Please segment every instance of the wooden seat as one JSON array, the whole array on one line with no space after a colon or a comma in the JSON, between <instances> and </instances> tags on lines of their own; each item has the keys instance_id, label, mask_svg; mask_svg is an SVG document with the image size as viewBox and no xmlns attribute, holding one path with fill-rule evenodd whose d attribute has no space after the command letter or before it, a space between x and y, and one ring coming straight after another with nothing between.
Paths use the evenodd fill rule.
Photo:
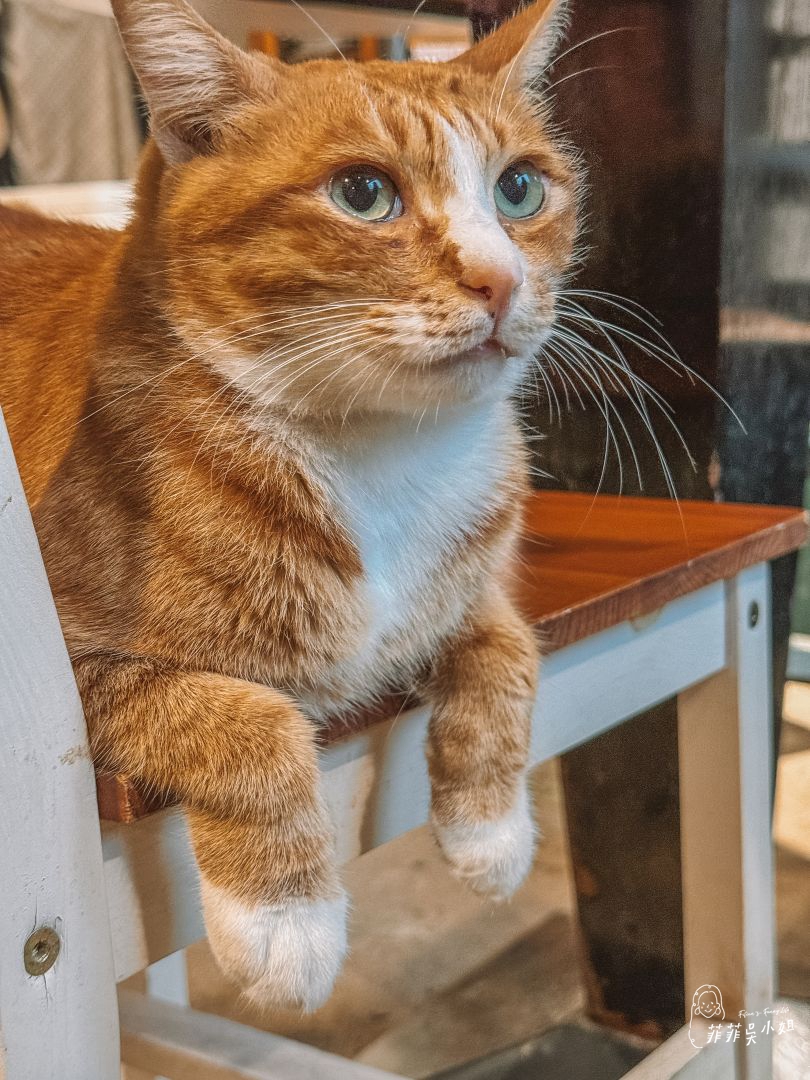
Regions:
<instances>
[{"instance_id":1,"label":"wooden seat","mask_svg":"<svg viewBox=\"0 0 810 1080\"><path fill-rule=\"evenodd\" d=\"M803 512L793 508L586 495L555 492L536 492L528 501L519 563L514 572L514 593L523 611L537 629L546 654L626 621L651 615L667 603L717 581L729 579L747 567L793 551L803 543L808 528ZM124 775L102 774L98 776L99 807L102 819L130 823L168 805L167 799L146 795ZM322 731L324 745L398 714L410 704L404 696L393 696L373 709L337 720Z\"/></svg>"}]
</instances>

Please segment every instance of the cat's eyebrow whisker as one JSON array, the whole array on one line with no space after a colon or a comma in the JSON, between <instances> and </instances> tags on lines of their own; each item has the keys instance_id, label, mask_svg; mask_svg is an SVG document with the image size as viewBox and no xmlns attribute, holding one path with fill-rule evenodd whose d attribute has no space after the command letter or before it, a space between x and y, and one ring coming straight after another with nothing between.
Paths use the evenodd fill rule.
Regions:
<instances>
[{"instance_id":1,"label":"cat's eyebrow whisker","mask_svg":"<svg viewBox=\"0 0 810 1080\"><path fill-rule=\"evenodd\" d=\"M527 40L512 60L505 74L501 88L494 116L494 121L497 121L508 84L515 66L520 58L525 47L529 39ZM494 90L490 96L488 111L491 110Z\"/></svg>"},{"instance_id":2,"label":"cat's eyebrow whisker","mask_svg":"<svg viewBox=\"0 0 810 1080\"><path fill-rule=\"evenodd\" d=\"M337 43L313 15L297 0L291 0L294 6L314 25L337 52L344 62L348 62L347 58L340 48Z\"/></svg>"},{"instance_id":3,"label":"cat's eyebrow whisker","mask_svg":"<svg viewBox=\"0 0 810 1080\"><path fill-rule=\"evenodd\" d=\"M595 65L571 73L549 84L544 87L544 92L549 93L554 89L573 78L592 72L601 71L617 70L617 65Z\"/></svg>"},{"instance_id":4,"label":"cat's eyebrow whisker","mask_svg":"<svg viewBox=\"0 0 810 1080\"><path fill-rule=\"evenodd\" d=\"M581 48L599 39L619 33L641 29L638 27L626 26L606 30L595 34L571 46L555 57L545 70L547 72L552 71L556 65L566 57Z\"/></svg>"},{"instance_id":5,"label":"cat's eyebrow whisker","mask_svg":"<svg viewBox=\"0 0 810 1080\"><path fill-rule=\"evenodd\" d=\"M401 36L406 39L415 19L424 6L427 0L419 0L419 1L414 9L404 30L400 30L401 24L398 26L394 36Z\"/></svg>"}]
</instances>

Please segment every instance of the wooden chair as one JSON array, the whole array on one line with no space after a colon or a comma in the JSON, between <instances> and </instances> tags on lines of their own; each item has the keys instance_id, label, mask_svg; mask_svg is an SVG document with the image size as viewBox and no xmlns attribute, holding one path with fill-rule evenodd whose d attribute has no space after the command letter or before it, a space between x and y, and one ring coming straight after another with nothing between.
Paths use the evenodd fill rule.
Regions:
<instances>
[{"instance_id":1,"label":"wooden chair","mask_svg":"<svg viewBox=\"0 0 810 1080\"><path fill-rule=\"evenodd\" d=\"M101 825L82 711L29 513L4 426L0 425L0 670L3 748L0 764L0 1075L7 1080L113 1080L121 1059L143 1071L179 1078L372 1078L389 1075L186 1007L176 961L164 960L203 936L196 877L182 814L177 808L156 809L123 777L98 777ZM798 547L807 535L803 514L791 509L635 500L542 493L531 500L516 593L545 641L546 656L535 713L531 761L541 762L593 737L664 698L679 696L686 998L706 982L721 988L727 1017L770 1005L774 990L774 928L770 798L769 560ZM387 714L360 716L350 734L327 732L321 762L342 861L350 860L427 820L428 786L423 750L428 709L399 702ZM769 1041L693 1047L686 1027L634 1070L635 1077L765 1077L770 1075ZM152 996L114 993L117 981L149 968Z\"/></svg>"}]
</instances>

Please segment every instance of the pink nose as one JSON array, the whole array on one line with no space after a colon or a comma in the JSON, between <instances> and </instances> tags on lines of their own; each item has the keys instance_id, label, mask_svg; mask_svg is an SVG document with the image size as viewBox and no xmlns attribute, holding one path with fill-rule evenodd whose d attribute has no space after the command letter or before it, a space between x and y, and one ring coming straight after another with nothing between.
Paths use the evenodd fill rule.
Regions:
<instances>
[{"instance_id":1,"label":"pink nose","mask_svg":"<svg viewBox=\"0 0 810 1080\"><path fill-rule=\"evenodd\" d=\"M496 330L509 309L514 293L524 283L524 276L518 267L505 265L482 265L468 269L458 283L460 288L469 294L479 296L485 303L488 311L494 318Z\"/></svg>"}]
</instances>

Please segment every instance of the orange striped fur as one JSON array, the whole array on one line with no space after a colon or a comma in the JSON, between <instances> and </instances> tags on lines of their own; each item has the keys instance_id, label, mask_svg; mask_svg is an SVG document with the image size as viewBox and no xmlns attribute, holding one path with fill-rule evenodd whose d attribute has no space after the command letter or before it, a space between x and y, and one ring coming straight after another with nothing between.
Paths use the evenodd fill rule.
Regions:
<instances>
[{"instance_id":1,"label":"orange striped fur","mask_svg":"<svg viewBox=\"0 0 810 1080\"><path fill-rule=\"evenodd\" d=\"M524 777L537 656L531 633L514 611L503 584L526 488L526 464L511 397L546 337L576 238L577 171L535 89L556 43L563 5L540 0L453 64L311 62L294 68L238 50L215 34L182 0L112 0L127 49L150 106L153 132L138 176L134 220L122 233L52 222L22 211L0 211L0 395L81 691L97 763L178 797L188 812L211 942L223 968L256 1000L315 1007L328 996L346 948L346 903L333 857L331 827L321 799L314 734L318 720L399 687L420 687L435 703L428 748L435 834L455 872L495 897L516 889L531 864L533 833ZM357 164L384 170L398 190L402 213L387 220L363 221L333 201L329 178ZM504 217L492 199L498 176L514 161L528 161L544 179L545 203L531 218Z\"/></svg>"}]
</instances>

